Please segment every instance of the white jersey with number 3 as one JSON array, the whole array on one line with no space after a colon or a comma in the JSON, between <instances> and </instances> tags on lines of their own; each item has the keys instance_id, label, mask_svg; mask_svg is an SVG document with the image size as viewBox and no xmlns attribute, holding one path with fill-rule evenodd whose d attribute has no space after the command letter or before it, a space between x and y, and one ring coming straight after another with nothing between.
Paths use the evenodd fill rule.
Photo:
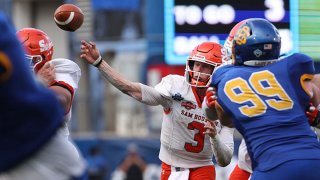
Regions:
<instances>
[{"instance_id":1,"label":"white jersey with number 3","mask_svg":"<svg viewBox=\"0 0 320 180\"><path fill-rule=\"evenodd\" d=\"M185 82L185 78L183 76L175 75L168 75L162 79L162 81L154 88L164 97L173 103L171 103L170 107L165 107L161 131L161 147L159 156L160 160L172 166L186 168L194 168L213 164L212 159L213 153L210 142L209 137L204 135L203 132L205 131L204 126L207 121L203 111L201 108L201 103L193 88ZM217 120L217 132L220 132L221 127Z\"/></svg>"}]
</instances>

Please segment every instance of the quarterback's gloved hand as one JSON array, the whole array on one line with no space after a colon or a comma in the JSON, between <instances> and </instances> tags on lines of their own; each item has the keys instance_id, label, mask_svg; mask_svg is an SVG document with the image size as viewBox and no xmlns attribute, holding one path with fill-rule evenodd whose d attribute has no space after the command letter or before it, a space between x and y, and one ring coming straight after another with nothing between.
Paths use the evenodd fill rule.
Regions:
<instances>
[{"instance_id":1,"label":"quarterback's gloved hand","mask_svg":"<svg viewBox=\"0 0 320 180\"><path fill-rule=\"evenodd\" d=\"M216 96L216 92L214 88L213 87L209 87L206 92L206 103L209 108L213 108L215 107L215 103L217 98Z\"/></svg>"},{"instance_id":2,"label":"quarterback's gloved hand","mask_svg":"<svg viewBox=\"0 0 320 180\"><path fill-rule=\"evenodd\" d=\"M320 120L319 108L320 106L316 107L315 107L311 102L307 108L306 112L306 116L308 117L309 122L311 126L317 126L319 124Z\"/></svg>"}]
</instances>

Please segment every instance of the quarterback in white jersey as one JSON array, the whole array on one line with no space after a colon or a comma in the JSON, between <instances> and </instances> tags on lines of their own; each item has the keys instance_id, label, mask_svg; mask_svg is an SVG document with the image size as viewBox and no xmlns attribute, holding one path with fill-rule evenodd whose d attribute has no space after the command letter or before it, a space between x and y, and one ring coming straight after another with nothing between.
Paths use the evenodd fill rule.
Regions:
<instances>
[{"instance_id":1,"label":"quarterback in white jersey","mask_svg":"<svg viewBox=\"0 0 320 180\"><path fill-rule=\"evenodd\" d=\"M186 83L184 76L174 75L168 75L162 79L162 81L154 88L164 97L168 104L164 111L161 133L161 147L159 156L162 161L175 167L192 168L208 165L212 165L212 161L213 149L212 150L209 136L204 136L203 133L205 130L204 126L208 120L206 119L202 110L202 103L199 97L194 92L193 88ZM219 121L215 121L216 130L219 134L226 133L226 136L221 136L221 141L227 144L230 149L233 148L233 139L230 139L229 133L229 128L222 128ZM221 163L222 166L229 163ZM215 158L219 158L218 154Z\"/></svg>"},{"instance_id":2,"label":"quarterback in white jersey","mask_svg":"<svg viewBox=\"0 0 320 180\"><path fill-rule=\"evenodd\" d=\"M206 119L202 110L202 102L204 98L206 90L210 82L211 75L215 67L222 63L222 49L221 45L211 42L206 42L199 45L192 51L187 61L186 66L185 76L173 75L166 76L162 80L155 88L139 83L128 81L101 59L100 53L93 42L82 41L80 57L98 68L105 79L121 91L126 94L145 104L155 106L160 104L163 108L164 112L161 131L161 145L159 157L162 162L161 180L172 179L190 180L197 179L215 179L215 170L212 160L213 154L219 165L224 166L228 165L231 160L233 152L233 129L221 126L217 121L213 122Z\"/></svg>"},{"instance_id":3,"label":"quarterback in white jersey","mask_svg":"<svg viewBox=\"0 0 320 180\"><path fill-rule=\"evenodd\" d=\"M53 138L53 139L41 153L39 153L34 157L32 162L26 163L6 175L6 179L63 179L78 178L84 175L86 165L84 160L71 140L68 138L69 132L67 125L71 118L71 107L75 92L78 87L78 83L80 79L81 73L80 69L77 64L70 60L62 58L52 59L53 49L53 45L47 34L40 30L32 28L25 28L18 31L16 34L21 42L26 54L26 59L30 60L30 65L37 76L41 79L42 83L55 93L65 110L64 122L57 134Z\"/></svg>"}]
</instances>

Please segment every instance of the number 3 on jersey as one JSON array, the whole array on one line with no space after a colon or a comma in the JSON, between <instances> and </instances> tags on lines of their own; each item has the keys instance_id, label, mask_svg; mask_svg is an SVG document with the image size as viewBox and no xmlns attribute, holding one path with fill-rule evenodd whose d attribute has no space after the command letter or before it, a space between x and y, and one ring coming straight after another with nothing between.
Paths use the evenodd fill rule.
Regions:
<instances>
[{"instance_id":1,"label":"number 3 on jersey","mask_svg":"<svg viewBox=\"0 0 320 180\"><path fill-rule=\"evenodd\" d=\"M238 104L246 103L250 102L253 106L245 105L239 107L240 112L245 116L252 117L264 114L268 108L267 105L270 107L279 111L287 110L292 108L294 103L279 83L273 73L268 70L257 72L252 74L249 79L249 82L239 77L231 80L227 82L224 88L224 92L231 101ZM266 100L264 100L260 97L265 97Z\"/></svg>"},{"instance_id":2,"label":"number 3 on jersey","mask_svg":"<svg viewBox=\"0 0 320 180\"><path fill-rule=\"evenodd\" d=\"M185 143L185 145L184 147L187 152L199 153L203 150L204 146L204 136L203 132L205 131L204 124L203 124L199 122L194 121L190 123L189 123L187 127L188 129L193 130L198 130L198 134L197 132L194 136L194 141L198 142L196 143L198 144L194 145L191 143Z\"/></svg>"}]
</instances>

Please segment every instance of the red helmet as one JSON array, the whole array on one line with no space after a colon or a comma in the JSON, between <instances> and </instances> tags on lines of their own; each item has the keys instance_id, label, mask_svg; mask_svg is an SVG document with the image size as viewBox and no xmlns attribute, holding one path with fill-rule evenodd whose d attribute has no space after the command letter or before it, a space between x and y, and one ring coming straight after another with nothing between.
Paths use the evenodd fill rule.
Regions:
<instances>
[{"instance_id":1,"label":"red helmet","mask_svg":"<svg viewBox=\"0 0 320 180\"><path fill-rule=\"evenodd\" d=\"M23 28L16 33L22 44L24 48L26 53L26 58L31 61L30 62L31 67L33 67L34 71L37 72L46 62L51 60L52 59L53 51L53 44L50 39L48 35L42 31L34 28Z\"/></svg>"},{"instance_id":2,"label":"red helmet","mask_svg":"<svg viewBox=\"0 0 320 180\"><path fill-rule=\"evenodd\" d=\"M185 73L186 82L192 86L199 87L207 87L210 85L211 79L211 75L214 69L216 67L222 64L222 51L223 49L221 45L217 43L213 42L204 42L194 48L191 53L187 60L186 66ZM195 61L207 64L211 66L213 66L212 71L212 72L208 73L194 71L193 67L195 62ZM200 78L200 76L204 76L206 78Z\"/></svg>"},{"instance_id":3,"label":"red helmet","mask_svg":"<svg viewBox=\"0 0 320 180\"><path fill-rule=\"evenodd\" d=\"M246 20L242 20L242 21L236 24L232 29L229 34L229 35L226 40L224 44L224 47L226 51L225 55L226 54L225 60L227 61L232 60L232 46L234 37L240 26L246 22Z\"/></svg>"}]
</instances>

